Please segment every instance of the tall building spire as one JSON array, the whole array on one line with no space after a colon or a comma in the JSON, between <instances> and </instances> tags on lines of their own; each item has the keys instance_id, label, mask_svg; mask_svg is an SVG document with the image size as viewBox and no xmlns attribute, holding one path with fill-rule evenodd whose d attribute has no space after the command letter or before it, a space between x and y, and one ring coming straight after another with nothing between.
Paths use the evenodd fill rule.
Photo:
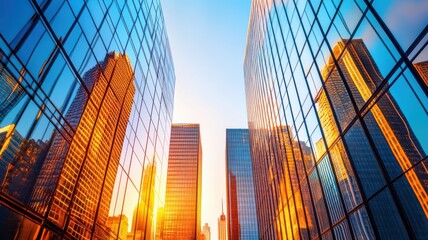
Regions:
<instances>
[{"instance_id":1,"label":"tall building spire","mask_svg":"<svg viewBox=\"0 0 428 240\"><path fill-rule=\"evenodd\" d=\"M226 216L224 215L223 206L223 197L222 199L222 213L218 219L218 234L219 240L226 240Z\"/></svg>"}]
</instances>

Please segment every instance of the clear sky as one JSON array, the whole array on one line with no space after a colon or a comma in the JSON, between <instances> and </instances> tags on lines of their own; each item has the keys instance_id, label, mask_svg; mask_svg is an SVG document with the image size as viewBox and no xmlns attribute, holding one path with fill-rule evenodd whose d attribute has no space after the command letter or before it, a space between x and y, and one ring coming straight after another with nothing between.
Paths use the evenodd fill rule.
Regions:
<instances>
[{"instance_id":1,"label":"clear sky","mask_svg":"<svg viewBox=\"0 0 428 240\"><path fill-rule=\"evenodd\" d=\"M225 186L225 128L247 128L247 120L243 68L243 63L251 0L161 0L175 68L176 82L173 123L200 123L203 150L202 215L201 225L207 222L210 226L212 239L217 239L217 219L221 213L221 200L226 197Z\"/></svg>"}]
</instances>

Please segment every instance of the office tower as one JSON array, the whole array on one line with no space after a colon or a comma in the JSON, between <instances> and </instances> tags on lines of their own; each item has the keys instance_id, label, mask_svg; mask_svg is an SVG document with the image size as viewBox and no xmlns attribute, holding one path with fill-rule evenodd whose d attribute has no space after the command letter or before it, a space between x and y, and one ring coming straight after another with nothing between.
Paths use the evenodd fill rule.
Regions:
<instances>
[{"instance_id":1,"label":"office tower","mask_svg":"<svg viewBox=\"0 0 428 240\"><path fill-rule=\"evenodd\" d=\"M227 238L227 224L226 217L223 210L223 201L222 204L222 213L218 219L218 239L221 240L226 240Z\"/></svg>"},{"instance_id":2,"label":"office tower","mask_svg":"<svg viewBox=\"0 0 428 240\"><path fill-rule=\"evenodd\" d=\"M256 205L260 239L310 239L315 238L360 239L388 238L395 239L423 239L428 233L428 185L427 156L428 146L427 129L423 123L428 121L427 100L428 91L424 82L423 67L413 61L426 61L425 42L427 17L423 14L415 15L411 24L408 17L397 15L383 9L402 9L406 7L418 7L415 2L398 3L390 2L384 5L379 2L338 1L334 3L327 1L318 2L308 1L253 1L249 25L244 65L248 116Z\"/></svg>"},{"instance_id":3,"label":"office tower","mask_svg":"<svg viewBox=\"0 0 428 240\"><path fill-rule=\"evenodd\" d=\"M199 124L173 124L171 130L171 135L169 153L164 214L165 219L164 222L163 239L198 239L201 229L201 202L202 176L202 149Z\"/></svg>"},{"instance_id":4,"label":"office tower","mask_svg":"<svg viewBox=\"0 0 428 240\"><path fill-rule=\"evenodd\" d=\"M209 223L205 223L202 230L202 234L204 235L204 239L207 240L211 240L211 230L209 225L207 224Z\"/></svg>"},{"instance_id":5,"label":"office tower","mask_svg":"<svg viewBox=\"0 0 428 240\"><path fill-rule=\"evenodd\" d=\"M153 212L155 196L156 172L156 165L150 163L144 168L143 181L143 193L140 200L138 205L135 209L133 215L133 219L137 219L132 223L131 235L135 235L133 233L137 233L140 238L135 237L135 239L147 239L147 240L155 238L154 219Z\"/></svg>"},{"instance_id":6,"label":"office tower","mask_svg":"<svg viewBox=\"0 0 428 240\"><path fill-rule=\"evenodd\" d=\"M427 87L428 87L428 61L424 61L424 62L415 63L414 66L417 71Z\"/></svg>"},{"instance_id":7,"label":"office tower","mask_svg":"<svg viewBox=\"0 0 428 240\"><path fill-rule=\"evenodd\" d=\"M21 0L17 2L2 2L0 9L1 21L9 23L0 25L0 85L5 86L0 89L0 129L9 128L6 139L1 142L0 149L6 148L1 157L7 157L7 171L3 176L0 192L0 231L3 238L36 239L60 238L69 239L109 239L124 238L125 229L128 235L145 212L152 224L150 235L154 236L157 206L162 200L160 181L165 181L166 167L156 169L154 189L146 190L143 174L149 165L166 166L172 116L175 81L174 70L160 2L156 0L145 0L138 3L99 1L93 2L45 1L37 2ZM152 192L150 199L153 204L151 211L140 211L134 216L135 207L142 205L147 192ZM121 220L116 224L112 224L112 219L119 216Z\"/></svg>"},{"instance_id":8,"label":"office tower","mask_svg":"<svg viewBox=\"0 0 428 240\"><path fill-rule=\"evenodd\" d=\"M248 129L226 129L226 169L227 201L228 239L258 239L257 218L255 200L252 169L251 154Z\"/></svg>"}]
</instances>

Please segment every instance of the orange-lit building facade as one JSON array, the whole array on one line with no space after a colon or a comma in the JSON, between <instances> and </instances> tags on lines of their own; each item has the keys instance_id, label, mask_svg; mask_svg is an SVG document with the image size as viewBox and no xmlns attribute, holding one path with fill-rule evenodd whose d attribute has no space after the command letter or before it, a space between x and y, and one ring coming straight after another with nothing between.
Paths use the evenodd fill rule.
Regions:
<instances>
[{"instance_id":1,"label":"orange-lit building facade","mask_svg":"<svg viewBox=\"0 0 428 240\"><path fill-rule=\"evenodd\" d=\"M149 163L146 167L144 171L143 178L143 187L144 191L140 201L139 205L135 207L133 215L133 219L137 219L133 223L130 234L131 238L135 235L136 240L140 239L144 239L148 240L151 239L155 239L156 233L154 217L155 185L156 187L156 167L155 162L152 164Z\"/></svg>"},{"instance_id":2,"label":"orange-lit building facade","mask_svg":"<svg viewBox=\"0 0 428 240\"><path fill-rule=\"evenodd\" d=\"M423 80L426 86L428 87L428 61L423 61L425 62L419 62L414 64L415 69L416 69Z\"/></svg>"},{"instance_id":3,"label":"orange-lit building facade","mask_svg":"<svg viewBox=\"0 0 428 240\"><path fill-rule=\"evenodd\" d=\"M260 239L312 239L316 238L337 239L423 239L428 233L427 202L428 181L427 161L428 143L426 123L428 119L428 90L424 81L424 63L427 59L428 51L425 39L428 33L426 14L399 10L405 8L417 9L427 7L427 3L412 1L391 1L387 3L376 1L286 1L253 1L247 39L247 47L244 65L248 116L257 212ZM407 18L412 13L412 22Z\"/></svg>"},{"instance_id":4,"label":"orange-lit building facade","mask_svg":"<svg viewBox=\"0 0 428 240\"><path fill-rule=\"evenodd\" d=\"M30 199L30 206L41 214L47 214L52 222L69 229L69 234L76 238L90 238L91 232L82 230L81 225L93 226L96 218L102 225L106 222L115 178L118 168L120 154L125 134L126 127L130 114L135 91L133 72L129 60L125 55L110 53L101 65L95 67L87 72L83 78L90 91L89 97L83 88L78 89L77 93L65 117L75 132L69 145L59 132L54 138L49 151L43 163ZM92 186L103 186L96 189Z\"/></svg>"},{"instance_id":5,"label":"orange-lit building facade","mask_svg":"<svg viewBox=\"0 0 428 240\"><path fill-rule=\"evenodd\" d=\"M166 194L164 212L164 220L163 239L198 239L201 234L201 201L202 179L202 148L199 124L173 124L171 130L171 138L170 142L166 188Z\"/></svg>"},{"instance_id":6,"label":"orange-lit building facade","mask_svg":"<svg viewBox=\"0 0 428 240\"><path fill-rule=\"evenodd\" d=\"M97 1L89 3L76 1L44 1L40 2L22 0L1 3L0 11L1 21L9 23L0 25L0 236L6 239L131 239L155 237L158 207L163 205L175 83L175 74L160 2L156 0L144 0L136 4L132 1L126 2Z\"/></svg>"}]
</instances>

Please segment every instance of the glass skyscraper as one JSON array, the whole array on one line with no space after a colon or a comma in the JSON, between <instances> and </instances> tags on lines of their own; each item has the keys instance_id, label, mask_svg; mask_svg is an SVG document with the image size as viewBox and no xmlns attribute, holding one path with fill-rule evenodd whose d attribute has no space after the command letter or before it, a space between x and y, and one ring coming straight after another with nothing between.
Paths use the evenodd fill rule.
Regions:
<instances>
[{"instance_id":1,"label":"glass skyscraper","mask_svg":"<svg viewBox=\"0 0 428 240\"><path fill-rule=\"evenodd\" d=\"M248 129L226 129L226 177L227 209L228 240L241 239L258 239L258 234L256 208L255 201L251 155L249 135Z\"/></svg>"},{"instance_id":2,"label":"glass skyscraper","mask_svg":"<svg viewBox=\"0 0 428 240\"><path fill-rule=\"evenodd\" d=\"M202 148L199 124L173 124L171 130L171 135L169 152L164 213L164 218L163 239L181 239L185 240L198 239L201 233L201 207L202 175Z\"/></svg>"},{"instance_id":3,"label":"glass skyscraper","mask_svg":"<svg viewBox=\"0 0 428 240\"><path fill-rule=\"evenodd\" d=\"M3 1L0 6L0 200L0 235L7 239L154 239L156 231L157 208L162 204L163 196L160 182L165 181L175 83L174 69L160 3L156 0L132 1L44 1L19 0L9 2Z\"/></svg>"},{"instance_id":4,"label":"glass skyscraper","mask_svg":"<svg viewBox=\"0 0 428 240\"><path fill-rule=\"evenodd\" d=\"M244 64L248 117L259 233L261 239L375 239L424 239L428 234L428 127L428 89L426 84L428 52L428 17L425 10L428 6L427 1L382 1L378 0L352 1L268 1L253 1L247 39L247 46Z\"/></svg>"}]
</instances>

